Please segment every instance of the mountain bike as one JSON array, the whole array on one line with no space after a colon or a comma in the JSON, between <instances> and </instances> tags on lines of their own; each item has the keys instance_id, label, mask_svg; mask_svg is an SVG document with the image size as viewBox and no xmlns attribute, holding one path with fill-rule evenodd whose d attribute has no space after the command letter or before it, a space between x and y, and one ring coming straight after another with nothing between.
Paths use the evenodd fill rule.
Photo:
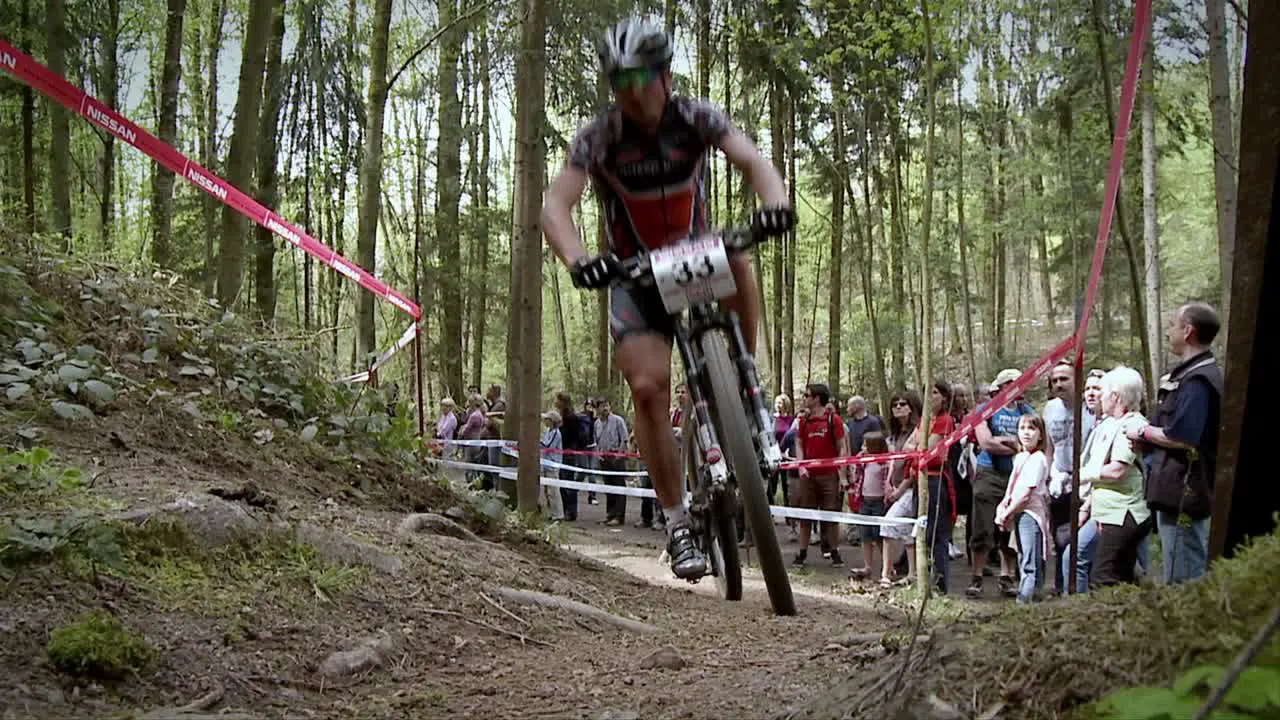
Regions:
<instances>
[{"instance_id":1,"label":"mountain bike","mask_svg":"<svg viewBox=\"0 0 1280 720\"><path fill-rule=\"evenodd\" d=\"M795 615L796 605L771 516L764 477L778 470L782 459L774 434L772 412L766 407L753 357L748 353L737 314L720 308L719 301L738 292L728 257L746 251L768 238L756 230L720 230L697 235L679 244L624 259L610 256L611 285L627 287L655 287L675 325L674 342L682 359L693 409L682 436L686 485L692 497L689 512L693 530L722 596L731 602L742 599L743 587L735 521L740 502L757 551L759 563L774 612L779 615Z\"/></svg>"}]
</instances>

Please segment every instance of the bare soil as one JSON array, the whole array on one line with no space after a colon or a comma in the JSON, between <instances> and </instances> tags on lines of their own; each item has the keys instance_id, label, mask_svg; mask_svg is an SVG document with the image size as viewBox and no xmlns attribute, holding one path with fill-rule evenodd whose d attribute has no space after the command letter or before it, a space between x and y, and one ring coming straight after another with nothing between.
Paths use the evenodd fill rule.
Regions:
<instances>
[{"instance_id":1,"label":"bare soil","mask_svg":"<svg viewBox=\"0 0 1280 720\"><path fill-rule=\"evenodd\" d=\"M0 717L89 717L181 707L214 691L207 710L237 712L253 717L636 717L651 718L771 717L798 707L867 661L867 644L849 648L832 639L902 627L905 613L887 604L801 585L797 618L774 618L760 583L749 583L744 602L722 602L709 580L694 586L675 582L657 562L659 533L628 528L623 538L583 518L564 547L556 548L526 531L472 541L428 533L399 538L394 528L410 511L444 511L457 500L433 482L411 480L389 465L323 462L304 447L255 446L170 410L135 407L70 429L52 430L43 442L63 462L85 468L96 506L119 512L219 490L252 515L329 529L404 560L396 570L363 569L352 585L331 593L242 569L193 581L186 593L129 574L73 572L56 564L23 571L0 590ZM115 685L70 679L48 667L44 649L51 630L94 608L104 608L141 633L160 655L145 671ZM538 590L658 626L657 634L640 635L559 609L507 605L495 594L498 587ZM352 674L323 672L331 654L364 645L378 649Z\"/></svg>"}]
</instances>

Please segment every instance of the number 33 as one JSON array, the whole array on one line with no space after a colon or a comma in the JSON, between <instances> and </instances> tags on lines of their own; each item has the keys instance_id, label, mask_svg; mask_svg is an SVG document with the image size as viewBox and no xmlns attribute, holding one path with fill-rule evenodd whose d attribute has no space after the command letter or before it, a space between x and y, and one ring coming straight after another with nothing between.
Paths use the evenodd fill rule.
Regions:
<instances>
[{"instance_id":1,"label":"number 33","mask_svg":"<svg viewBox=\"0 0 1280 720\"><path fill-rule=\"evenodd\" d=\"M692 267L690 261L683 261L677 270L674 279L677 285L682 286L690 284L696 279L706 279L714 274L715 268L709 255L704 255L692 262L697 268Z\"/></svg>"}]
</instances>

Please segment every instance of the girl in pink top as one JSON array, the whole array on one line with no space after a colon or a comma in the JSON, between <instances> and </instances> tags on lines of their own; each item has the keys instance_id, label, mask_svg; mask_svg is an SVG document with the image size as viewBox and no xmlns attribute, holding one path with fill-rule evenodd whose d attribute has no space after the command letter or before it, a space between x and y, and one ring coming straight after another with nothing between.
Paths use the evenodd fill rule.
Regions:
<instances>
[{"instance_id":1,"label":"girl in pink top","mask_svg":"<svg viewBox=\"0 0 1280 720\"><path fill-rule=\"evenodd\" d=\"M876 462L856 465L854 487L850 490L859 494L861 498L860 514L880 517L886 513L885 500L886 484L890 469L890 462ZM863 580L871 576L873 558L881 556L883 544L879 525L860 525L859 530L865 566L858 568L853 568L850 573L851 580ZM888 447L882 432L873 430L864 435L862 448L858 455L870 455L888 453ZM892 579L885 570L891 570L891 565L886 566L882 561L882 582L892 583Z\"/></svg>"},{"instance_id":2,"label":"girl in pink top","mask_svg":"<svg viewBox=\"0 0 1280 720\"><path fill-rule=\"evenodd\" d=\"M1045 453L1046 437L1044 420L1032 412L1019 418L1018 437L1022 450L1014 459L1013 471L1003 499L996 511L995 523L1004 530L1016 530L1021 576L1017 596L1018 604L1031 602L1036 591L1044 582L1046 565L1053 551L1052 536L1049 531L1048 494L1048 461Z\"/></svg>"}]
</instances>

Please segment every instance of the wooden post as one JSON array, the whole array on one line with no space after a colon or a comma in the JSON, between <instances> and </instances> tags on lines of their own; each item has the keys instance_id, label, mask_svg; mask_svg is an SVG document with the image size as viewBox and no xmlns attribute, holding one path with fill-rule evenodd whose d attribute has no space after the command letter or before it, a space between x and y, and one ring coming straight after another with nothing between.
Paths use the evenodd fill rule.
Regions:
<instances>
[{"instance_id":1,"label":"wooden post","mask_svg":"<svg viewBox=\"0 0 1280 720\"><path fill-rule=\"evenodd\" d=\"M417 433L420 439L425 437L425 420L422 363L421 344L421 323L416 326L415 336L413 341L414 349L414 372L416 403L418 419L418 429Z\"/></svg>"},{"instance_id":2,"label":"wooden post","mask_svg":"<svg viewBox=\"0 0 1280 720\"><path fill-rule=\"evenodd\" d=\"M1069 518L1070 526L1069 561L1065 580L1067 594L1074 594L1076 590L1076 580L1078 561L1078 538L1079 528L1078 519L1081 502L1080 491L1080 474L1082 446L1082 434L1084 373L1083 366L1084 355L1081 344L1077 344L1073 366L1074 380L1074 403L1072 407L1073 422L1072 479L1071 508Z\"/></svg>"}]
</instances>

